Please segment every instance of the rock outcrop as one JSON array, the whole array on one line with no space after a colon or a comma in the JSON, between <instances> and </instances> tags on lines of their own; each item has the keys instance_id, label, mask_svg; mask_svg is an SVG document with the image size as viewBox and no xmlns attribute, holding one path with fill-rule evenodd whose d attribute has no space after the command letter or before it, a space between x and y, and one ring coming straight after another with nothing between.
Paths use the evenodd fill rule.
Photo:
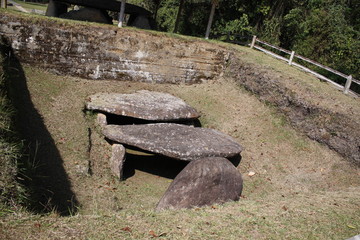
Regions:
<instances>
[{"instance_id":1,"label":"rock outcrop","mask_svg":"<svg viewBox=\"0 0 360 240\"><path fill-rule=\"evenodd\" d=\"M139 81L153 83L195 83L215 79L222 75L227 60L229 56L227 49L208 42L197 39L185 38L180 37L176 38L171 37L166 34L142 31L108 25L92 25L79 23L75 24L62 20L39 17L35 18L8 12L3 12L0 16L0 33L11 46L16 57L22 62L29 63L35 66L47 69L58 74L77 76L92 79L113 79L121 81Z\"/></svg>"},{"instance_id":2,"label":"rock outcrop","mask_svg":"<svg viewBox=\"0 0 360 240\"><path fill-rule=\"evenodd\" d=\"M243 182L240 172L227 159L221 158L204 158L189 163L178 175L171 184L157 205L156 210L174 209L198 207L206 205L219 204L230 201L235 201L239 200L242 190Z\"/></svg>"}]
</instances>

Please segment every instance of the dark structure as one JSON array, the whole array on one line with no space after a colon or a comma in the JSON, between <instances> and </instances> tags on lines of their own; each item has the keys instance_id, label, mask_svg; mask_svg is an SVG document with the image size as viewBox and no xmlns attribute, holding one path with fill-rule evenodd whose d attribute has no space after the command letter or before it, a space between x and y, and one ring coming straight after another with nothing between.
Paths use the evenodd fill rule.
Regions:
<instances>
[{"instance_id":1,"label":"dark structure","mask_svg":"<svg viewBox=\"0 0 360 240\"><path fill-rule=\"evenodd\" d=\"M103 15L107 18L110 18L107 13L107 11L118 12L120 11L121 4L122 3L114 0L104 0L100 1L94 0L50 0L48 6L46 13L46 16L58 17L63 18L70 18L76 20L90 21L106 23L106 21L102 21L94 20L92 17L93 14L88 14L88 17L84 17L84 11L80 11L74 10L68 13L67 11L69 4L75 5L82 6L88 9L93 9L87 11L93 13L96 11L99 13L96 15ZM125 14L130 15L127 25L145 29L155 29L155 24L151 17L152 13L145 9L141 7L132 4L126 3Z\"/></svg>"}]
</instances>

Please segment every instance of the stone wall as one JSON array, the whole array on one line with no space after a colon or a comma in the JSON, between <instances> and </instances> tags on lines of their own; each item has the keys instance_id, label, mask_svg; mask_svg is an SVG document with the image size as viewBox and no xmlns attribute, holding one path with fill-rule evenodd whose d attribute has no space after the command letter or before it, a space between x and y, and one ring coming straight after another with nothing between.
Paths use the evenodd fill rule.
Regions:
<instances>
[{"instance_id":1,"label":"stone wall","mask_svg":"<svg viewBox=\"0 0 360 240\"><path fill-rule=\"evenodd\" d=\"M75 22L42 17L31 17L2 11L0 17L0 33L11 45L15 54L20 61L47 69L57 73L93 79L109 79L139 81L157 83L194 83L217 78L222 73L229 55L226 49L202 40L170 37L163 33L141 31L133 29L122 29L112 26Z\"/></svg>"}]
</instances>

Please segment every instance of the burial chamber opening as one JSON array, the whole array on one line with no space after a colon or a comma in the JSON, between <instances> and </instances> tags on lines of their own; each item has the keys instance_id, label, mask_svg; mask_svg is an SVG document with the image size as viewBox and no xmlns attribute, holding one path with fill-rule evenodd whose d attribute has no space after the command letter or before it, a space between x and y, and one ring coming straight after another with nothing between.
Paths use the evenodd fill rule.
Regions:
<instances>
[{"instance_id":1,"label":"burial chamber opening","mask_svg":"<svg viewBox=\"0 0 360 240\"><path fill-rule=\"evenodd\" d=\"M112 125L133 125L148 124L161 123L159 122L174 123L180 124L197 127L201 127L202 125L199 119L190 119L168 120L169 121L164 120L160 121L150 120L141 119L133 117L123 116L118 115L104 112L101 113L106 116L107 124Z\"/></svg>"}]
</instances>

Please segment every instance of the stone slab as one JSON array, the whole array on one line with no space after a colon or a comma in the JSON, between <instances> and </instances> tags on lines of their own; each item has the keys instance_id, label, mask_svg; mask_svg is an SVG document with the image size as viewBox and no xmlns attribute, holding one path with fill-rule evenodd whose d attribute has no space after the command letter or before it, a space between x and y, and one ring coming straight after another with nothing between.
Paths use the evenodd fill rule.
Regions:
<instances>
[{"instance_id":1,"label":"stone slab","mask_svg":"<svg viewBox=\"0 0 360 240\"><path fill-rule=\"evenodd\" d=\"M60 18L76 20L83 21L95 22L107 24L112 24L112 19L105 10L103 10L92 8L86 7L78 10L74 10L64 13L59 16Z\"/></svg>"},{"instance_id":2,"label":"stone slab","mask_svg":"<svg viewBox=\"0 0 360 240\"><path fill-rule=\"evenodd\" d=\"M237 168L226 159L222 158L203 158L189 163L177 176L171 184L157 205L155 210L176 209L198 207L215 204L221 204L230 201L235 201L239 200L243 186L243 181L240 173Z\"/></svg>"},{"instance_id":3,"label":"stone slab","mask_svg":"<svg viewBox=\"0 0 360 240\"><path fill-rule=\"evenodd\" d=\"M132 94L106 93L98 93L88 97L86 103L86 109L91 110L100 111L113 114L137 118L146 120L159 121L170 121L177 120L196 119L201 115L193 108L180 99L167 93L155 92L143 90Z\"/></svg>"},{"instance_id":4,"label":"stone slab","mask_svg":"<svg viewBox=\"0 0 360 240\"><path fill-rule=\"evenodd\" d=\"M106 138L119 143L137 147L141 149L174 158L186 161L190 161L206 157L217 157L232 158L239 155L243 148L231 137L216 130L204 128L197 128L189 126L171 123L159 123L157 124L133 125L108 125L104 127L103 132Z\"/></svg>"}]
</instances>

